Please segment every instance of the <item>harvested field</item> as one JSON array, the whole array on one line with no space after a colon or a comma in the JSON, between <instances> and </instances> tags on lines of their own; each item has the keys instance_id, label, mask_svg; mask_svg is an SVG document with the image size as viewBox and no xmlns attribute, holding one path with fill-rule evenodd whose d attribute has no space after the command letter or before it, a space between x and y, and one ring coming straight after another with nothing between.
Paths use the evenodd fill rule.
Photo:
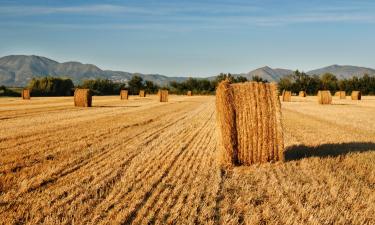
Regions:
<instances>
[{"instance_id":1,"label":"harvested field","mask_svg":"<svg viewBox=\"0 0 375 225\"><path fill-rule=\"evenodd\" d=\"M367 224L375 224L375 144L375 97L362 96L362 101L343 99L334 100L328 108L319 105L315 96L303 98L295 97L293 102L282 103L285 152L285 162L267 163L225 170L221 169L217 162L216 137L215 96L181 96L169 95L169 101L161 104L155 94L143 98L129 96L129 101L121 101L118 96L104 97L93 96L94 105L90 108L78 108L73 106L73 97L38 98L33 96L32 101L24 101L19 98L0 98L0 217L3 224L108 224L112 223L133 224L208 224Z\"/></svg>"}]
</instances>

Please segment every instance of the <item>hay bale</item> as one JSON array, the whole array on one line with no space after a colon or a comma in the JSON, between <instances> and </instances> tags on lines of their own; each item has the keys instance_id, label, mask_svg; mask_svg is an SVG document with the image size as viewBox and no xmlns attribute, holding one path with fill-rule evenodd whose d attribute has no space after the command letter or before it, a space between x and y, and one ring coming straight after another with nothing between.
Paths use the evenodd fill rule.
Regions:
<instances>
[{"instance_id":1,"label":"hay bale","mask_svg":"<svg viewBox=\"0 0 375 225\"><path fill-rule=\"evenodd\" d=\"M361 100L361 92L359 91L352 91L351 95L351 99L354 100Z\"/></svg>"},{"instance_id":2,"label":"hay bale","mask_svg":"<svg viewBox=\"0 0 375 225\"><path fill-rule=\"evenodd\" d=\"M341 99L346 99L346 92L344 91L336 91L335 93L335 97L339 97Z\"/></svg>"},{"instance_id":3,"label":"hay bale","mask_svg":"<svg viewBox=\"0 0 375 225\"><path fill-rule=\"evenodd\" d=\"M332 97L330 91L324 90L320 90L317 95L318 99L318 103L321 104L331 104L332 102Z\"/></svg>"},{"instance_id":4,"label":"hay bale","mask_svg":"<svg viewBox=\"0 0 375 225\"><path fill-rule=\"evenodd\" d=\"M127 100L128 98L128 90L121 90L120 93L120 99L123 100Z\"/></svg>"},{"instance_id":5,"label":"hay bale","mask_svg":"<svg viewBox=\"0 0 375 225\"><path fill-rule=\"evenodd\" d=\"M299 97L306 97L307 95L305 91L300 91L299 93Z\"/></svg>"},{"instance_id":6,"label":"hay bale","mask_svg":"<svg viewBox=\"0 0 375 225\"><path fill-rule=\"evenodd\" d=\"M145 90L140 90L139 93L139 97L146 97L146 93Z\"/></svg>"},{"instance_id":7,"label":"hay bale","mask_svg":"<svg viewBox=\"0 0 375 225\"><path fill-rule=\"evenodd\" d=\"M291 102L291 98L292 94L291 91L287 91L283 90L282 95L282 101L285 102Z\"/></svg>"},{"instance_id":8,"label":"hay bale","mask_svg":"<svg viewBox=\"0 0 375 225\"><path fill-rule=\"evenodd\" d=\"M77 107L91 107L92 105L92 94L90 90L91 89L76 89L74 93L74 105Z\"/></svg>"},{"instance_id":9,"label":"hay bale","mask_svg":"<svg viewBox=\"0 0 375 225\"><path fill-rule=\"evenodd\" d=\"M192 96L192 91L187 91L187 96Z\"/></svg>"},{"instance_id":10,"label":"hay bale","mask_svg":"<svg viewBox=\"0 0 375 225\"><path fill-rule=\"evenodd\" d=\"M26 100L30 100L31 96L30 94L30 90L28 89L23 89L21 93L21 95L22 99Z\"/></svg>"},{"instance_id":11,"label":"hay bale","mask_svg":"<svg viewBox=\"0 0 375 225\"><path fill-rule=\"evenodd\" d=\"M250 165L256 163L283 160L284 156L283 150L284 146L281 119L280 101L276 84L267 84L260 82L249 82L233 84L226 80L220 83L216 92L216 108L218 132L218 146L220 150L221 160L225 165Z\"/></svg>"},{"instance_id":12,"label":"hay bale","mask_svg":"<svg viewBox=\"0 0 375 225\"><path fill-rule=\"evenodd\" d=\"M159 90L159 101L162 102L168 102L168 90Z\"/></svg>"}]
</instances>

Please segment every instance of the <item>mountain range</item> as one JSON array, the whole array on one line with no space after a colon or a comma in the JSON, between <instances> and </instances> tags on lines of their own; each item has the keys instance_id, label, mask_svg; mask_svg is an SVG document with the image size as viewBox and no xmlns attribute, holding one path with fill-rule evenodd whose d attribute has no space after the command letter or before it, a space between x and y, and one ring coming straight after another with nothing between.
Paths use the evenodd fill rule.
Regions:
<instances>
[{"instance_id":1,"label":"mountain range","mask_svg":"<svg viewBox=\"0 0 375 225\"><path fill-rule=\"evenodd\" d=\"M79 83L86 79L106 78L118 82L125 82L131 79L132 76L137 75L141 77L145 80L151 81L159 85L165 85L172 81L176 81L180 82L186 80L188 77L173 77L157 74L150 74L134 73L119 71L103 70L96 66L91 64L83 64L79 62L66 62L62 63L40 56L30 55L32 56L20 55L11 55L0 58L0 85L13 86L26 86L29 81L35 77L42 77L47 75L71 78L74 83ZM319 75L328 72L336 75L339 79L352 77L353 76L362 76L365 74L375 75L375 69L353 66L347 66L334 65L306 72L311 75L314 74ZM267 66L245 73L237 74L248 78L249 80L256 75L269 81L277 81L281 78L292 73L292 70L284 69L273 69ZM215 77L209 77L209 79L213 79Z\"/></svg>"}]
</instances>

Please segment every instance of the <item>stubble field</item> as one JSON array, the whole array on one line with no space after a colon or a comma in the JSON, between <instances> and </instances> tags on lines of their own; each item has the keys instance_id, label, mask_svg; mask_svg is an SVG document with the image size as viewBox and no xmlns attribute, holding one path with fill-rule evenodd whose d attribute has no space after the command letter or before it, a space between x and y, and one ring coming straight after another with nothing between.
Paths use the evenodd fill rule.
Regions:
<instances>
[{"instance_id":1,"label":"stubble field","mask_svg":"<svg viewBox=\"0 0 375 225\"><path fill-rule=\"evenodd\" d=\"M0 98L0 222L4 224L148 224L296 224L375 224L375 97L364 97L362 101L340 100L334 97L334 105L318 105L315 97L302 98L292 96L292 102L282 103L286 162L269 163L225 170L217 164L215 113L215 98L211 96L169 96L169 103L160 103L155 96L143 98L131 96L128 101L121 101L118 96L106 97L93 97L93 108L74 108L72 97L40 98L24 101L17 98Z\"/></svg>"}]
</instances>

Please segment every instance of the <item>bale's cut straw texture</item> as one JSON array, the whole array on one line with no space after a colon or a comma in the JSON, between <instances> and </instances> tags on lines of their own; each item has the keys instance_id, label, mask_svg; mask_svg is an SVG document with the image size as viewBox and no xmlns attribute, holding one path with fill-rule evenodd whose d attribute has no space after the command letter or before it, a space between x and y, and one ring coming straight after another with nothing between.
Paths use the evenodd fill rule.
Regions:
<instances>
[{"instance_id":1,"label":"bale's cut straw texture","mask_svg":"<svg viewBox=\"0 0 375 225\"><path fill-rule=\"evenodd\" d=\"M168 102L168 90L159 90L159 101L162 102Z\"/></svg>"},{"instance_id":2,"label":"bale's cut straw texture","mask_svg":"<svg viewBox=\"0 0 375 225\"><path fill-rule=\"evenodd\" d=\"M128 98L128 90L121 90L120 93L120 99L123 100L127 100Z\"/></svg>"},{"instance_id":3,"label":"bale's cut straw texture","mask_svg":"<svg viewBox=\"0 0 375 225\"><path fill-rule=\"evenodd\" d=\"M291 102L291 95L292 97L291 91L285 91L285 89L282 93L282 98L283 102Z\"/></svg>"},{"instance_id":4,"label":"bale's cut straw texture","mask_svg":"<svg viewBox=\"0 0 375 225\"><path fill-rule=\"evenodd\" d=\"M281 119L280 101L276 84L270 84L251 82L232 84L227 80L220 83L216 92L216 105L218 132L218 146L220 150L221 160L225 165L250 165L256 163L283 160L284 156L283 150L284 146Z\"/></svg>"},{"instance_id":5,"label":"bale's cut straw texture","mask_svg":"<svg viewBox=\"0 0 375 225\"><path fill-rule=\"evenodd\" d=\"M187 96L192 96L192 91L188 91L187 94Z\"/></svg>"},{"instance_id":6,"label":"bale's cut straw texture","mask_svg":"<svg viewBox=\"0 0 375 225\"><path fill-rule=\"evenodd\" d=\"M146 97L146 92L144 90L140 90L139 93L139 97Z\"/></svg>"},{"instance_id":7,"label":"bale's cut straw texture","mask_svg":"<svg viewBox=\"0 0 375 225\"><path fill-rule=\"evenodd\" d=\"M354 100L361 100L361 92L359 91L352 91L351 95L351 99Z\"/></svg>"},{"instance_id":8,"label":"bale's cut straw texture","mask_svg":"<svg viewBox=\"0 0 375 225\"><path fill-rule=\"evenodd\" d=\"M74 93L74 105L78 107L91 107L92 105L92 95L90 89L76 89Z\"/></svg>"},{"instance_id":9,"label":"bale's cut straw texture","mask_svg":"<svg viewBox=\"0 0 375 225\"><path fill-rule=\"evenodd\" d=\"M30 100L31 96L30 94L30 90L28 89L23 89L21 93L21 95L22 99L26 100Z\"/></svg>"},{"instance_id":10,"label":"bale's cut straw texture","mask_svg":"<svg viewBox=\"0 0 375 225\"><path fill-rule=\"evenodd\" d=\"M300 91L299 93L299 97L306 97L307 95L305 91Z\"/></svg>"},{"instance_id":11,"label":"bale's cut straw texture","mask_svg":"<svg viewBox=\"0 0 375 225\"><path fill-rule=\"evenodd\" d=\"M346 92L344 91L337 91L336 93L335 91L335 96L340 98L341 99L346 99Z\"/></svg>"},{"instance_id":12,"label":"bale's cut straw texture","mask_svg":"<svg viewBox=\"0 0 375 225\"><path fill-rule=\"evenodd\" d=\"M317 94L318 99L318 103L321 104L331 104L332 102L332 97L330 91L323 90L319 90L321 91L318 91L318 96Z\"/></svg>"}]
</instances>

